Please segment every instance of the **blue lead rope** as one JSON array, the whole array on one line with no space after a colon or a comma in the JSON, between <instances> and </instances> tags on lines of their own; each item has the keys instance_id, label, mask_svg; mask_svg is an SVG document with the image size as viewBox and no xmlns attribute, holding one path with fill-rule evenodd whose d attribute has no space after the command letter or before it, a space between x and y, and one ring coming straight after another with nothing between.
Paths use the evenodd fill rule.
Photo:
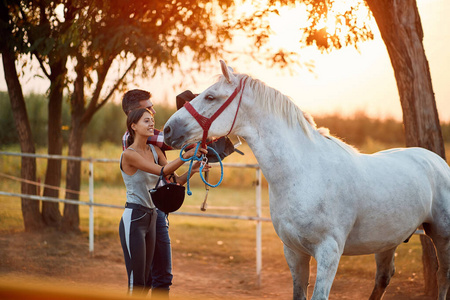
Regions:
<instances>
[{"instance_id":1,"label":"blue lead rope","mask_svg":"<svg viewBox=\"0 0 450 300\"><path fill-rule=\"evenodd\" d=\"M187 159L184 159L182 155L185 148L190 145L185 145L180 151L180 159L185 162L190 161L187 180L187 193L190 197L193 194L190 190L190 183L189 183L191 175L192 166L194 161L205 161L203 160L207 157L204 155L197 157L197 155L201 142L198 142L196 148L195 154L191 157ZM223 165L220 157L218 153L211 147L207 146L207 149L212 151L216 156L220 164L221 170L221 176L219 181L217 184L213 185L207 182L203 176L202 173L205 164L201 164L199 171L202 181L207 185L214 188L220 185L223 179Z\"/></svg>"}]
</instances>

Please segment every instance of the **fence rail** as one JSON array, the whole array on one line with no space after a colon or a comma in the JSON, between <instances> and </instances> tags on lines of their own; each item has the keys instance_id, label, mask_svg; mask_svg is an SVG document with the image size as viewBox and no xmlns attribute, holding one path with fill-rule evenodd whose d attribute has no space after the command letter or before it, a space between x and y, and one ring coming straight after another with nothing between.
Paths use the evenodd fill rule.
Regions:
<instances>
[{"instance_id":1,"label":"fence rail","mask_svg":"<svg viewBox=\"0 0 450 300\"><path fill-rule=\"evenodd\" d=\"M24 194L0 191L0 195L23 198L40 201L45 201L71 204L89 206L89 251L92 256L94 249L94 207L102 207L124 209L124 206L99 203L94 203L94 163L119 163L119 159L89 158L78 157L58 155L49 155L28 153L6 152L0 151L0 155L11 156L29 157L49 159L56 159L67 160L84 161L89 163L89 202L75 200ZM250 221L256 221L256 263L257 285L261 286L262 254L262 222L270 222L272 219L262 217L261 195L262 191L261 181L262 177L261 171L258 164L223 163L223 167L242 168L251 168L256 170L256 185L255 192L256 212L256 216L229 215L200 213L180 212L175 212L170 214L195 217L245 220ZM218 167L219 164L212 164L212 167Z\"/></svg>"},{"instance_id":2,"label":"fence rail","mask_svg":"<svg viewBox=\"0 0 450 300\"><path fill-rule=\"evenodd\" d=\"M123 206L99 203L94 202L94 162L111 163L109 162L119 163L119 159L107 159L87 158L56 155L44 155L27 153L5 152L0 151L0 155L11 156L32 157L39 158L72 160L85 161L89 162L89 202L77 201L78 200L63 199L33 195L28 195L17 193L12 193L0 191L0 195L30 199L35 200L47 201L89 206L89 252L93 255L94 247L94 215L93 211L94 207L103 207L123 209ZM272 219L262 217L261 197L262 189L261 183L262 175L260 167L256 164L223 163L223 167L246 168L252 168L256 170L256 188L255 192L256 212L256 216L227 215L219 214L194 213L184 212L175 212L171 214L187 216L211 218L232 219L252 221L256 221L256 263L257 285L261 287L262 253L262 222L270 222ZM414 234L424 234L424 230L416 230ZM219 164L213 164L213 167L217 167Z\"/></svg>"}]
</instances>

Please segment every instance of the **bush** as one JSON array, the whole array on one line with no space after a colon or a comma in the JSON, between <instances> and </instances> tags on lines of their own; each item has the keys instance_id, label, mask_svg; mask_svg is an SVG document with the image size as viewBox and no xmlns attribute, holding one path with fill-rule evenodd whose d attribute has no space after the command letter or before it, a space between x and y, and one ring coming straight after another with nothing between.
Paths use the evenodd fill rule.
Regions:
<instances>
[{"instance_id":1,"label":"bush","mask_svg":"<svg viewBox=\"0 0 450 300\"><path fill-rule=\"evenodd\" d=\"M104 142L116 143L120 145L122 136L126 129L126 117L122 110L121 105L112 102L107 104L95 114L87 129L86 134L85 142L102 144ZM32 93L25 97L25 101L31 128L34 140L37 146L46 147L48 142L47 138L48 128L48 100L46 96ZM0 145L5 146L19 143L11 108L9 97L7 92L0 92ZM70 121L70 107L67 97L63 102L62 117L63 139L65 144L67 144L71 122ZM155 127L161 129L169 117L175 112L175 108L158 105L154 105L157 112L156 123Z\"/></svg>"},{"instance_id":2,"label":"bush","mask_svg":"<svg viewBox=\"0 0 450 300\"><path fill-rule=\"evenodd\" d=\"M343 139L346 143L360 147L368 141L374 142L374 141L385 144L390 145L398 144L403 145L405 144L405 139L404 135L403 124L393 119L384 119L386 120L373 119L369 117L363 112L357 112L351 117L344 117L338 114L326 115L314 117L318 127L325 127L329 129L331 134Z\"/></svg>"},{"instance_id":3,"label":"bush","mask_svg":"<svg viewBox=\"0 0 450 300\"><path fill-rule=\"evenodd\" d=\"M119 144L122 136L126 128L126 117L119 105L111 104L107 104L95 114L88 127L86 133L85 142L92 143L99 143L106 142L117 143Z\"/></svg>"},{"instance_id":4,"label":"bush","mask_svg":"<svg viewBox=\"0 0 450 300\"><path fill-rule=\"evenodd\" d=\"M45 95L41 95L33 93L25 97L25 102L32 133L35 143L39 146L47 145L47 121L48 117L47 110L47 105L48 101ZM15 127L9 96L7 92L0 92L0 145L6 145L17 144L19 143L18 134Z\"/></svg>"},{"instance_id":5,"label":"bush","mask_svg":"<svg viewBox=\"0 0 450 300\"><path fill-rule=\"evenodd\" d=\"M85 142L92 143L100 143L107 142L120 144L123 135L126 130L126 116L123 112L121 105L114 103L107 103L104 107L95 114L87 129ZM155 105L154 107L157 112L155 120L156 121L155 128L162 129L168 118L175 112L174 108L167 107L159 105Z\"/></svg>"}]
</instances>

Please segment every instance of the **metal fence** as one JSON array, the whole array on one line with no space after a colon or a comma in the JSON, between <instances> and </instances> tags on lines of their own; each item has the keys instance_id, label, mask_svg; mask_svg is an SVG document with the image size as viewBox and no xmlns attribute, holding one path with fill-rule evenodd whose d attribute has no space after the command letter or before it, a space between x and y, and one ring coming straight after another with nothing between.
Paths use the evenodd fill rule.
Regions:
<instances>
[{"instance_id":1,"label":"metal fence","mask_svg":"<svg viewBox=\"0 0 450 300\"><path fill-rule=\"evenodd\" d=\"M119 163L119 159L107 159L85 158L56 155L43 155L23 153L5 152L0 151L0 155L11 156L31 157L53 159L60 159L84 161L89 163L89 201L87 202L32 195L26 195L18 193L12 193L0 191L0 195L45 201L67 203L72 204L89 206L89 252L92 254L94 250L94 207L104 207L124 209L124 206L98 203L94 203L94 163L99 162L110 162ZM175 212L170 214L197 217L244 220L251 221L256 221L256 263L257 285L261 287L262 253L262 222L270 222L272 219L262 217L262 208L261 204L262 194L262 187L261 183L262 177L262 172L257 164L222 163L224 167L241 168L251 168L256 170L256 180L255 195L256 211L254 216L230 215L201 213L179 212ZM424 234L423 230L416 230L415 234Z\"/></svg>"},{"instance_id":2,"label":"metal fence","mask_svg":"<svg viewBox=\"0 0 450 300\"><path fill-rule=\"evenodd\" d=\"M46 201L79 205L89 206L89 252L93 255L94 247L94 207L106 207L111 208L124 209L124 206L98 203L94 203L94 163L102 162L105 163L119 163L119 159L107 159L87 158L67 156L57 155L45 155L26 153L6 152L0 151L0 155L11 156L29 157L51 159L71 160L89 162L89 202L56 198L37 195L30 195L0 191L0 195L23 198L34 200ZM254 216L232 215L182 212L175 212L171 214L195 217L230 219L244 220L251 221L256 221L256 263L257 285L261 286L262 254L262 222L270 222L272 219L262 217L262 207L261 203L262 195L262 174L258 164L223 163L225 168L248 168L255 169L256 173L255 201L256 205L256 211Z\"/></svg>"}]
</instances>

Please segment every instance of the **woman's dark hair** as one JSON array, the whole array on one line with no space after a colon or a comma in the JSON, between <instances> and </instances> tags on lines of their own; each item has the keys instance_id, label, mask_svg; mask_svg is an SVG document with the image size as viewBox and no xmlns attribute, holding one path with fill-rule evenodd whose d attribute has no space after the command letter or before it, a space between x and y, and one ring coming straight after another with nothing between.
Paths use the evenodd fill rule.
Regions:
<instances>
[{"instance_id":1,"label":"woman's dark hair","mask_svg":"<svg viewBox=\"0 0 450 300\"><path fill-rule=\"evenodd\" d=\"M127 139L127 147L133 143L134 141L135 136L135 132L131 127L132 124L137 124L145 112L147 112L151 114L152 115L151 111L146 108L140 108L133 110L128 114L127 119L127 127L129 134L128 138Z\"/></svg>"}]
</instances>

